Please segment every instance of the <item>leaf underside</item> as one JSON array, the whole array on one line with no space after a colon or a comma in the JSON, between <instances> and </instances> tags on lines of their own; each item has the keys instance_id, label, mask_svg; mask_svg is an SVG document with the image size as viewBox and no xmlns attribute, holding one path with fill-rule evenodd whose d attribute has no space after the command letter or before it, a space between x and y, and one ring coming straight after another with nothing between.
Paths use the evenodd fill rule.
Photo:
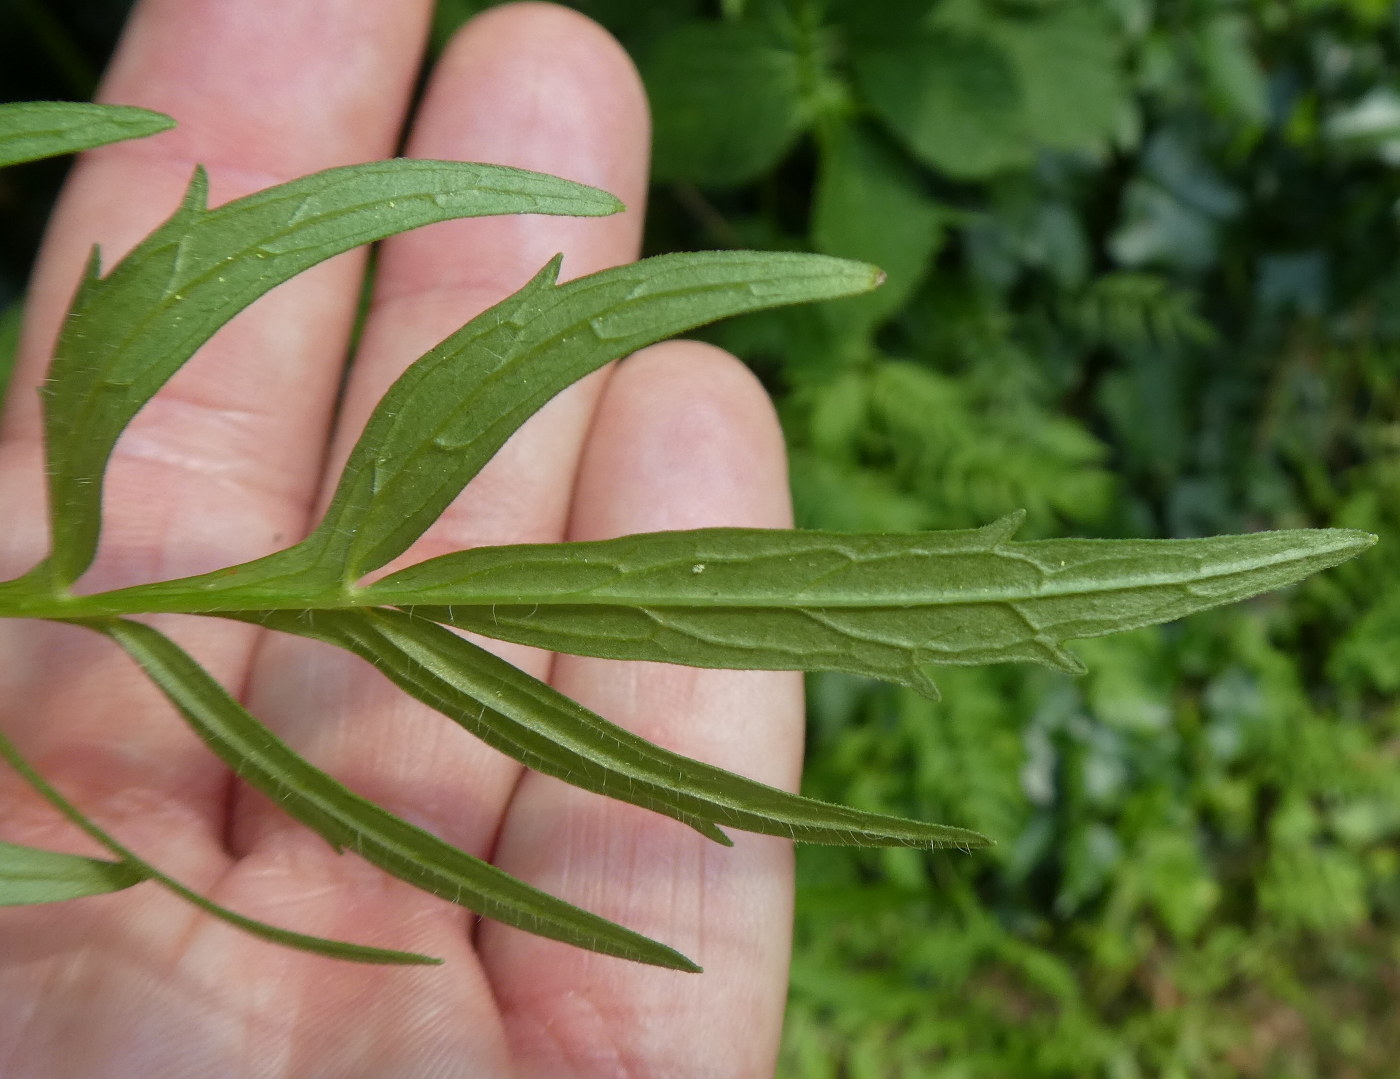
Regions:
<instances>
[{"instance_id":1,"label":"leaf underside","mask_svg":"<svg viewBox=\"0 0 1400 1079\"><path fill-rule=\"evenodd\" d=\"M1063 540L1011 542L1022 515L1014 514L977 530L905 535L849 535L813 532L723 529L648 534L590 543L483 548L443 556L400 571L363 590L362 599L500 639L576 654L718 667L835 670L886 679L934 696L936 690L924 666L1031 661L1076 674L1084 669L1063 642L1157 623L1290 584L1370 547L1375 537L1351 530L1294 530L1188 540Z\"/></svg>"},{"instance_id":2,"label":"leaf underside","mask_svg":"<svg viewBox=\"0 0 1400 1079\"><path fill-rule=\"evenodd\" d=\"M157 684L207 746L236 770L241 780L273 799L283 810L327 839L336 848L349 848L383 870L437 896L518 928L608 954L678 970L699 971L696 965L672 949L548 895L391 814L354 793L305 761L246 711L190 656L158 631L137 622L114 620L88 625L116 641Z\"/></svg>"},{"instance_id":3,"label":"leaf underside","mask_svg":"<svg viewBox=\"0 0 1400 1079\"><path fill-rule=\"evenodd\" d=\"M560 778L582 788L663 813L692 826L711 839L728 844L720 825L813 843L853 845L975 848L988 845L985 837L965 829L918 822L807 799L670 752L611 723L505 661L436 624L397 611L385 609L247 614L245 620L336 645L363 657L408 694L439 711L481 739L534 770Z\"/></svg>"},{"instance_id":4,"label":"leaf underside","mask_svg":"<svg viewBox=\"0 0 1400 1079\"><path fill-rule=\"evenodd\" d=\"M622 205L609 194L556 178L506 167L403 159L332 169L260 191L211 210L205 207L209 180L197 168L180 209L103 277L95 253L60 335L44 397L49 490L54 543L46 572L57 586L69 585L89 566L96 549L100 523L102 478L116 440L139 410L212 334L261 295L326 258L409 229L454 218L513 213L600 215L616 212Z\"/></svg>"}]
</instances>

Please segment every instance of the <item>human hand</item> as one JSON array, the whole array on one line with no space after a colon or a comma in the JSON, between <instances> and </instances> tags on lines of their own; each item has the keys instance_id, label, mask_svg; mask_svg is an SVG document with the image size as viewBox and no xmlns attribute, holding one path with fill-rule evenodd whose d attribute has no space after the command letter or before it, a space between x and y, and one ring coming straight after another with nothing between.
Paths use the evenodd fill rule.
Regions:
<instances>
[{"instance_id":1,"label":"human hand","mask_svg":"<svg viewBox=\"0 0 1400 1079\"><path fill-rule=\"evenodd\" d=\"M294 748L362 794L545 890L674 946L707 968L698 976L638 966L484 922L342 855L235 782L121 654L74 628L1 626L0 724L61 790L141 854L178 879L242 913L299 931L440 955L444 968L363 967L278 948L215 922L148 884L106 897L0 912L0 1075L17 1078L79 1076L738 1076L771 1074L785 993L791 895L791 850L782 841L740 834L723 850L677 822L528 773L394 690L366 665L338 651L217 621L170 618L160 622ZM437 225L383 244L372 304L342 402L336 405L365 259L344 255L279 288L218 335L129 428L112 460L102 554L81 587L88 591L201 572L282 548L305 532L371 406L406 363L563 251L568 277L635 258L645 189L647 124L643 93L618 46L579 15L540 4L495 9L471 24L442 57L408 132L409 156L491 161L554 173L613 191L633 209L610 219L488 218ZM62 198L30 296L22 355L0 442L0 577L24 572L46 548L36 385L91 242L101 241L109 264L174 209L195 161L209 166L213 204L319 168L388 156L398 144L432 5L361 0L148 0L138 5L101 97L156 108L180 121L176 132L87 154ZM762 391L735 361L699 344L663 344L575 386L529 422L410 554L412 560L483 543L536 542L718 524L787 525L782 443ZM670 747L779 785L795 784L801 740L800 682L788 673L712 671L546 655L502 644L500 653L606 716ZM90 850L9 772L0 777L0 839L59 849Z\"/></svg>"}]
</instances>

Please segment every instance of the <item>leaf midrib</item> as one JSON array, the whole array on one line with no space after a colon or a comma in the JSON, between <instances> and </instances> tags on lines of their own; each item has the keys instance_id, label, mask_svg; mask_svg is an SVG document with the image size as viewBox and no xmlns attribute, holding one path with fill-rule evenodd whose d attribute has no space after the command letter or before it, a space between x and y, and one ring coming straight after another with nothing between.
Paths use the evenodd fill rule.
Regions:
<instances>
[{"instance_id":1,"label":"leaf midrib","mask_svg":"<svg viewBox=\"0 0 1400 1079\"><path fill-rule=\"evenodd\" d=\"M1167 587L1186 587L1326 557L1353 548L1339 545L1334 552L1302 551L1271 559L1232 562L1209 570L1189 570L1174 574L1152 574L1133 577L1130 581L1063 581L1058 588L1052 576L1035 589L966 589L899 596L859 593L813 595L805 602L803 596L810 588L756 597L733 593L714 596L687 595L681 598L654 593L599 593L594 589L563 592L476 594L449 601L452 607L519 606L526 604L608 606L643 608L703 607L752 609L778 607L800 609L841 607L866 608L949 606L977 603L1012 604L1040 599L1136 591ZM448 600L424 598L429 589L386 589L379 592L371 585L359 593L376 601L369 606L449 606ZM1050 575L1057 573L1009 551L984 552L1034 565L1038 571ZM665 564L626 572L665 572ZM864 561L914 557L904 553ZM454 585L439 585L430 591L445 592ZM1357 541L1355 549L1370 546Z\"/></svg>"},{"instance_id":2,"label":"leaf midrib","mask_svg":"<svg viewBox=\"0 0 1400 1079\"><path fill-rule=\"evenodd\" d=\"M165 582L85 596L41 596L20 598L0 615L67 619L138 613L217 613L233 611L453 607L586 606L643 609L785 610L918 608L978 604L1014 605L1039 600L1142 591L1171 587L1192 589L1209 582L1308 561L1341 557L1371 545L1360 535L1327 551L1298 551L1260 560L1236 560L1208 569L1134 577L1129 581L1066 580L1057 588L1052 578L1035 587L927 591L914 594L843 593L804 597L806 589L756 597L733 592L709 596L667 596L663 591L598 594L595 590L493 593L447 592L466 585L444 584L428 588L348 588L317 596L271 596L254 590L241 595L235 586L210 593L197 590L181 593ZM1003 550L984 552L1025 562L1034 560ZM666 563L624 572L665 572ZM861 561L915 557L903 552ZM1055 573L1037 565L1040 572Z\"/></svg>"}]
</instances>

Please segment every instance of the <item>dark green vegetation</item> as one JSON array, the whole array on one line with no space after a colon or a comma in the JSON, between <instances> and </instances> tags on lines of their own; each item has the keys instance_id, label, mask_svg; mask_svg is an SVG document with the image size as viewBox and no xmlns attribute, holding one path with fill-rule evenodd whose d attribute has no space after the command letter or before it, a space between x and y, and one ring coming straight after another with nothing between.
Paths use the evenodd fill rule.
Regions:
<instances>
[{"instance_id":1,"label":"dark green vegetation","mask_svg":"<svg viewBox=\"0 0 1400 1079\"><path fill-rule=\"evenodd\" d=\"M871 297L746 319L717 335L763 371L785 412L803 524L837 528L971 527L1025 506L1024 537L1188 535L1325 524L1380 533L1380 549L1289 592L1172 625L1075 645L1091 672L1080 679L1025 666L943 672L943 702L838 674L814 677L808 795L977 828L1000 843L974 856L803 848L794 983L784 1074L795 1076L1383 1076L1400 1051L1393 1017L1400 997L1400 722L1392 699L1400 683L1400 564L1393 559L1400 511L1400 267L1396 239L1400 45L1390 2L1009 2L651 3L599 0L575 5L602 19L641 59L656 91L661 174L653 211L652 248L762 246L850 255L883 264L892 282Z\"/></svg>"}]
</instances>

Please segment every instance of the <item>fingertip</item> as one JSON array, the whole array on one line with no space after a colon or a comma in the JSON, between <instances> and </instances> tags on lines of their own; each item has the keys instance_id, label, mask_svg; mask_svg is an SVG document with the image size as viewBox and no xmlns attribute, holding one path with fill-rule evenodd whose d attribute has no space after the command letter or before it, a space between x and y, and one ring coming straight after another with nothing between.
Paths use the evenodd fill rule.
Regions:
<instances>
[{"instance_id":1,"label":"fingertip","mask_svg":"<svg viewBox=\"0 0 1400 1079\"><path fill-rule=\"evenodd\" d=\"M645 110L646 95L640 77L627 52L612 34L596 21L576 9L544 0L517 0L493 6L464 22L450 40L438 63L452 63L457 50L474 48L474 41L483 45L514 46L525 40L534 49L557 55L562 53L593 55L614 66L620 74L630 74L631 84L619 83L620 89L632 91L634 99Z\"/></svg>"},{"instance_id":2,"label":"fingertip","mask_svg":"<svg viewBox=\"0 0 1400 1079\"><path fill-rule=\"evenodd\" d=\"M405 153L410 157L480 162L543 172L607 191L619 199L626 210L604 218L519 215L446 222L395 238L384 245L376 289L376 308L426 295L435 310L410 313L416 343L428 344L461 323L461 313L478 310L523 284L557 252L565 251L564 279L631 261L639 252L649 170L650 123L644 87L627 53L605 29L579 13L550 4L530 2L497 6L467 21L451 38L434 68L412 122ZM402 328L395 327L394 340L403 340Z\"/></svg>"},{"instance_id":3,"label":"fingertip","mask_svg":"<svg viewBox=\"0 0 1400 1079\"><path fill-rule=\"evenodd\" d=\"M529 0L492 7L463 24L445 47L436 67L435 86L447 89L469 82L507 89L515 100L495 114L500 119L493 133L504 149L512 148L527 157L538 155L538 164L525 160L501 161L525 168L557 169L561 156L539 132L553 130L569 149L570 179L605 187L621 197L629 208L641 209L649 152L638 155L643 166L629 192L615 190L617 177L608 155L617 144L650 147L650 117L645 88L631 57L608 31L584 14L555 4ZM440 114L447 123L453 122L453 109L437 110L430 96L420 113L419 128ZM591 141L604 144L590 155L579 133L587 133ZM479 125L473 136L479 140L483 133Z\"/></svg>"},{"instance_id":4,"label":"fingertip","mask_svg":"<svg viewBox=\"0 0 1400 1079\"><path fill-rule=\"evenodd\" d=\"M786 528L792 521L784 440L772 402L761 383L745 365L724 350L697 340L667 341L638 352L617 367L597 411L576 490L571 538L582 539L658 530L724 526Z\"/></svg>"}]
</instances>

